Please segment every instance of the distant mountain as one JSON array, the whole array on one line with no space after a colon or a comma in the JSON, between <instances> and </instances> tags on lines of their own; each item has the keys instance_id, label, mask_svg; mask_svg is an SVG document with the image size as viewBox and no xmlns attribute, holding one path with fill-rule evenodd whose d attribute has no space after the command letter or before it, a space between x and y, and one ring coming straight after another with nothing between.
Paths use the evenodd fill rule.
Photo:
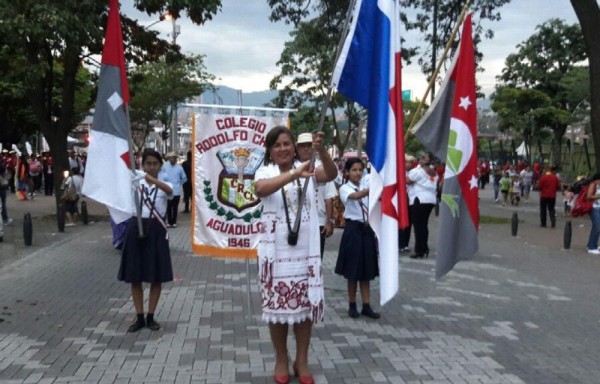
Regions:
<instances>
[{"instance_id":1,"label":"distant mountain","mask_svg":"<svg viewBox=\"0 0 600 384\"><path fill-rule=\"evenodd\" d=\"M202 94L201 99L203 104L213 104L232 105L236 106L240 105L240 91L226 86L216 86L216 92L209 91ZM274 90L266 90L257 92L241 93L241 106L263 107L278 95L278 91Z\"/></svg>"}]
</instances>

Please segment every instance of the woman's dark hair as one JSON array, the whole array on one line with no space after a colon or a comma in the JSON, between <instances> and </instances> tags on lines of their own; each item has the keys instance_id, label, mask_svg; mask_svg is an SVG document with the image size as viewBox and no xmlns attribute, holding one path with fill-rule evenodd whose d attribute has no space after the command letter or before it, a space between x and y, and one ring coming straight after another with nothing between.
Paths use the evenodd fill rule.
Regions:
<instances>
[{"instance_id":1,"label":"woman's dark hair","mask_svg":"<svg viewBox=\"0 0 600 384\"><path fill-rule=\"evenodd\" d=\"M360 158L356 157L351 157L346 160L343 170L347 172L350 171L350 170L354 164L359 163L362 165L362 166L364 170L365 166L363 162Z\"/></svg>"},{"instance_id":2,"label":"woman's dark hair","mask_svg":"<svg viewBox=\"0 0 600 384\"><path fill-rule=\"evenodd\" d=\"M144 164L146 160L149 156L157 158L160 164L162 165L163 163L162 157L160 153L157 151L153 149L148 148L144 150L142 154L142 164Z\"/></svg>"},{"instance_id":3,"label":"woman's dark hair","mask_svg":"<svg viewBox=\"0 0 600 384\"><path fill-rule=\"evenodd\" d=\"M344 174L344 182L348 182L348 178L346 172L349 172L353 165L359 163L362 165L364 171L365 165L362 160L358 157L352 157L347 159L345 163L343 168Z\"/></svg>"},{"instance_id":4,"label":"woman's dark hair","mask_svg":"<svg viewBox=\"0 0 600 384\"><path fill-rule=\"evenodd\" d=\"M273 127L266 136L264 145L266 149L264 160L264 165L269 165L272 161L270 154L270 150L275 144L280 135L285 134L289 136L294 145L294 140L293 136L291 132L287 127L281 126Z\"/></svg>"}]
</instances>

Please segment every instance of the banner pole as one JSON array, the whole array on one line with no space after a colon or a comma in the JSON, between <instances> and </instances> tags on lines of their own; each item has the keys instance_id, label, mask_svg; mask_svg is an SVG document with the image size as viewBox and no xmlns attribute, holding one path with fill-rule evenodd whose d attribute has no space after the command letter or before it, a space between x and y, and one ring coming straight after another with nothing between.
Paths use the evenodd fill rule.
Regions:
<instances>
[{"instance_id":1,"label":"banner pole","mask_svg":"<svg viewBox=\"0 0 600 384\"><path fill-rule=\"evenodd\" d=\"M340 40L336 49L336 53L330 79L329 85L320 113L320 117L317 132L322 131L326 114L331 98L333 87L333 74L344 44L349 28L351 16L356 4L356 0L352 0L348 9L344 23ZM308 188L308 182L305 181L302 192L299 197L299 207L298 212L301 212L304 204L306 195ZM293 232L298 233L301 219L301 215L299 213L294 220ZM310 161L309 169L313 169L316 159L316 152L313 152Z\"/></svg>"},{"instance_id":2,"label":"banner pole","mask_svg":"<svg viewBox=\"0 0 600 384\"><path fill-rule=\"evenodd\" d=\"M126 105L126 116L128 136L130 165L132 174L135 174L135 157L133 151L133 140L131 130L131 125L130 120L129 109ZM139 238L143 238L144 236L142 221L140 198L136 189L133 192L136 209L138 228L138 234Z\"/></svg>"},{"instance_id":3,"label":"banner pole","mask_svg":"<svg viewBox=\"0 0 600 384\"><path fill-rule=\"evenodd\" d=\"M246 315L247 319L251 319L253 316L253 310L252 306L251 297L250 270L249 259L247 258L245 259L246 273L246 288L247 296L246 294L247 304Z\"/></svg>"},{"instance_id":4,"label":"banner pole","mask_svg":"<svg viewBox=\"0 0 600 384\"><path fill-rule=\"evenodd\" d=\"M405 141L407 140L410 134L411 130L414 126L418 120L418 117L424 104L426 99L434 84L441 68L444 62L461 25L462 25L466 16L468 9L470 6L471 0L468 0L459 17L458 20L446 45L443 53L436 67L428 84L428 86L418 106L418 107L411 120L411 122L405 134Z\"/></svg>"}]
</instances>

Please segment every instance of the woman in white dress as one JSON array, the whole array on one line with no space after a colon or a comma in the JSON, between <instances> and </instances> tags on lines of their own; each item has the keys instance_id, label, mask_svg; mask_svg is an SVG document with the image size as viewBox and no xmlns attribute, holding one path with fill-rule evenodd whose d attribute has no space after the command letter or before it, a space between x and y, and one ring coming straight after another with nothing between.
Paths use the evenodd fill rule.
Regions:
<instances>
[{"instance_id":1,"label":"woman in white dress","mask_svg":"<svg viewBox=\"0 0 600 384\"><path fill-rule=\"evenodd\" d=\"M284 127L275 127L268 134L265 141L266 153L264 163L255 173L255 191L262 201L264 209L261 219L263 228L258 249L259 279L261 285L263 318L268 323L276 358L274 377L275 383L286 383L290 381L287 345L288 326L292 324L296 340L296 357L293 366L295 375L300 377L300 383L307 384L314 382L308 366L308 351L313 323L323 320L324 298L321 268L319 226L317 214L317 183L332 181L337 175L337 168L323 146L323 133L314 134L313 145L322 163L314 170L309 169L309 161L302 163L296 159L294 140L290 131ZM289 238L299 211L302 216L295 246ZM305 183L309 183L304 204L299 209L299 198Z\"/></svg>"}]
</instances>

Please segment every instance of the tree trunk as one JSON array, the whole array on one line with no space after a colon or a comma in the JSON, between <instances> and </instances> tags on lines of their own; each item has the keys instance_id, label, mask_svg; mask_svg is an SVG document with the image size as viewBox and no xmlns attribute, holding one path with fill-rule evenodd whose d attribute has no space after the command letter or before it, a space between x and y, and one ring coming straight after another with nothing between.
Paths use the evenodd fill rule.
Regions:
<instances>
[{"instance_id":1,"label":"tree trunk","mask_svg":"<svg viewBox=\"0 0 600 384\"><path fill-rule=\"evenodd\" d=\"M595 157L595 164L596 170L600 170L600 8L596 0L571 0L572 5L578 18L584 38L589 62L590 83L591 125L591 129L594 147Z\"/></svg>"},{"instance_id":2,"label":"tree trunk","mask_svg":"<svg viewBox=\"0 0 600 384\"><path fill-rule=\"evenodd\" d=\"M54 190L57 207L60 202L60 187L63 180L63 171L68 170L67 141L67 136L72 127L74 111L74 101L76 78L76 74L80 64L79 59L79 53L70 51L68 47L64 53L63 62L64 68L62 88L62 101L58 116L51 116L55 109L52 104L52 93L40 91L47 88L52 81L53 68L51 64L45 75L33 86L28 95L32 108L39 123L41 130L49 144L54 166Z\"/></svg>"},{"instance_id":3,"label":"tree trunk","mask_svg":"<svg viewBox=\"0 0 600 384\"><path fill-rule=\"evenodd\" d=\"M559 127L553 130L554 138L552 152L552 160L551 164L557 166L562 167L562 140L566 128Z\"/></svg>"}]
</instances>

